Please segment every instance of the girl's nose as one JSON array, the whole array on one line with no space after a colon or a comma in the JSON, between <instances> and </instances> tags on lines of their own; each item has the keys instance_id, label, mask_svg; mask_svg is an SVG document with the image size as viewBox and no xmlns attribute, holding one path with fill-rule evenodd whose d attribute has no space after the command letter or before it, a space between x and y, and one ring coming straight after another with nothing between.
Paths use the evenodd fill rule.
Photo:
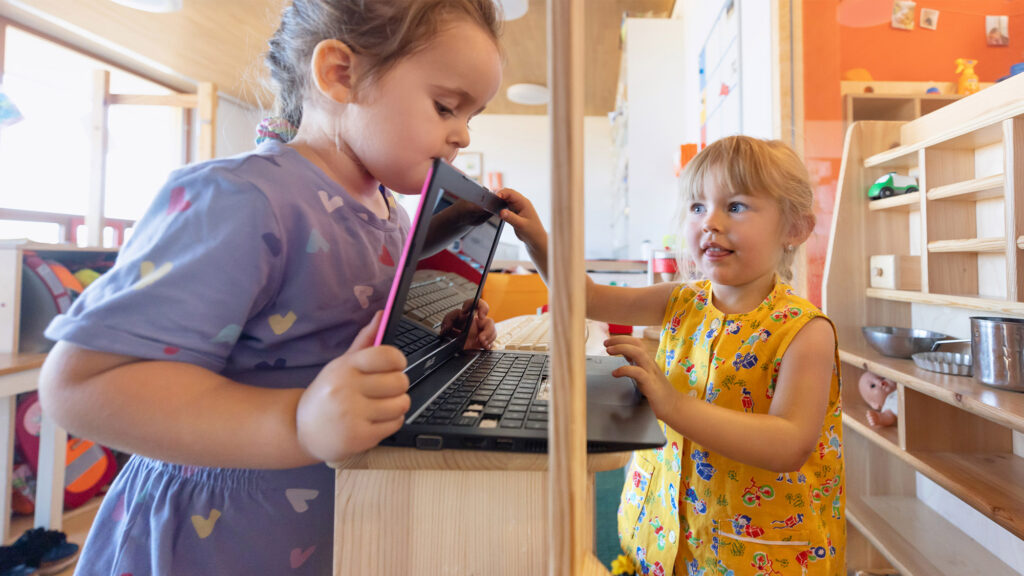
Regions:
<instances>
[{"instance_id":1,"label":"girl's nose","mask_svg":"<svg viewBox=\"0 0 1024 576\"><path fill-rule=\"evenodd\" d=\"M722 231L721 223L721 219L717 210L709 209L703 220L702 227L703 231L710 233L713 232L718 233Z\"/></svg>"},{"instance_id":2,"label":"girl's nose","mask_svg":"<svg viewBox=\"0 0 1024 576\"><path fill-rule=\"evenodd\" d=\"M453 129L449 136L449 142L460 149L465 148L469 145L470 141L468 125L461 123L457 128Z\"/></svg>"}]
</instances>

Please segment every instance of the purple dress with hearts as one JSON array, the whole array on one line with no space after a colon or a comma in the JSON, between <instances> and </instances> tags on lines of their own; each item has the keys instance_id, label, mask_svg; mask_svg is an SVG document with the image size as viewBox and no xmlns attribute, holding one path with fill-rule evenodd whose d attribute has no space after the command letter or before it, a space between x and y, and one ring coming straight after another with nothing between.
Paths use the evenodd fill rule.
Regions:
<instances>
[{"instance_id":1,"label":"purple dress with hearts","mask_svg":"<svg viewBox=\"0 0 1024 576\"><path fill-rule=\"evenodd\" d=\"M154 360L185 362L201 366L244 384L259 387L306 387L326 363L344 353L357 333L386 302L410 220L389 192L382 191L391 212L386 220L377 217L295 150L279 142L267 140L251 153L187 167L172 174L118 256L117 264L83 293L68 312L57 317L46 331L47 337L96 350ZM133 456L114 482L98 512L77 568L77 575L238 574L330 574L332 561L334 493L334 472L325 465L278 471L192 467Z\"/></svg>"}]
</instances>

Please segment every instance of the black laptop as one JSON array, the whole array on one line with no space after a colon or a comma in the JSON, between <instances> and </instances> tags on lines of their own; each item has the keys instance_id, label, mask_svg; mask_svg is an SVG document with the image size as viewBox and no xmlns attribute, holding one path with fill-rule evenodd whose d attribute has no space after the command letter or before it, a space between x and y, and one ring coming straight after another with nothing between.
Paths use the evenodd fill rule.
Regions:
<instances>
[{"instance_id":1,"label":"black laptop","mask_svg":"<svg viewBox=\"0 0 1024 576\"><path fill-rule=\"evenodd\" d=\"M497 214L506 206L502 200L441 160L435 160L426 180L377 337L377 343L397 346L407 356L412 404L404 427L381 444L432 449L465 449L546 452L551 391L547 354L515 351L462 350L504 223ZM667 440L646 400L638 393L632 379L613 377L610 372L626 363L622 357L587 356L587 443L589 453L661 447Z\"/></svg>"}]
</instances>

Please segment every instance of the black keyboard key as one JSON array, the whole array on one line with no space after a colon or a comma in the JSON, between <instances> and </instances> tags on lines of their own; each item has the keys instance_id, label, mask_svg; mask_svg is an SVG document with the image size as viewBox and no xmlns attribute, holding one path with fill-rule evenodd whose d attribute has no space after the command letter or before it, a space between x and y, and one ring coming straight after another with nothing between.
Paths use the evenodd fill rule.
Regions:
<instances>
[{"instance_id":1,"label":"black keyboard key","mask_svg":"<svg viewBox=\"0 0 1024 576\"><path fill-rule=\"evenodd\" d=\"M525 426L527 430L528 429L545 430L549 427L548 426L546 421L527 421Z\"/></svg>"},{"instance_id":2,"label":"black keyboard key","mask_svg":"<svg viewBox=\"0 0 1024 576\"><path fill-rule=\"evenodd\" d=\"M500 427L505 428L521 428L523 424L523 419L515 419L506 417L501 420Z\"/></svg>"}]
</instances>

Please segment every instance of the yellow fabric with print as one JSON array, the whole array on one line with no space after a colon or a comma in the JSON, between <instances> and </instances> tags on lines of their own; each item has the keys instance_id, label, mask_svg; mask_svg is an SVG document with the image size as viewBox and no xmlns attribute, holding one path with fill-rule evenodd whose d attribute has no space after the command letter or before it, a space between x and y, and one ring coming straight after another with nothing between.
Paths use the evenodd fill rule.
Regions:
<instances>
[{"instance_id":1,"label":"yellow fabric with print","mask_svg":"<svg viewBox=\"0 0 1024 576\"><path fill-rule=\"evenodd\" d=\"M618 513L619 536L623 550L636 566L637 574L718 575L845 575L845 483L841 419L839 361L837 348L826 416L817 449L798 471L781 474L728 459L689 440L663 424L668 441L663 448L635 453L627 474ZM815 306L794 294L790 287L778 281L771 294L752 312L726 316L713 306L710 282L680 285L673 293L666 311L656 362L677 390L725 408L758 414L768 413L783 356L796 333L811 319L824 316Z\"/></svg>"}]
</instances>

